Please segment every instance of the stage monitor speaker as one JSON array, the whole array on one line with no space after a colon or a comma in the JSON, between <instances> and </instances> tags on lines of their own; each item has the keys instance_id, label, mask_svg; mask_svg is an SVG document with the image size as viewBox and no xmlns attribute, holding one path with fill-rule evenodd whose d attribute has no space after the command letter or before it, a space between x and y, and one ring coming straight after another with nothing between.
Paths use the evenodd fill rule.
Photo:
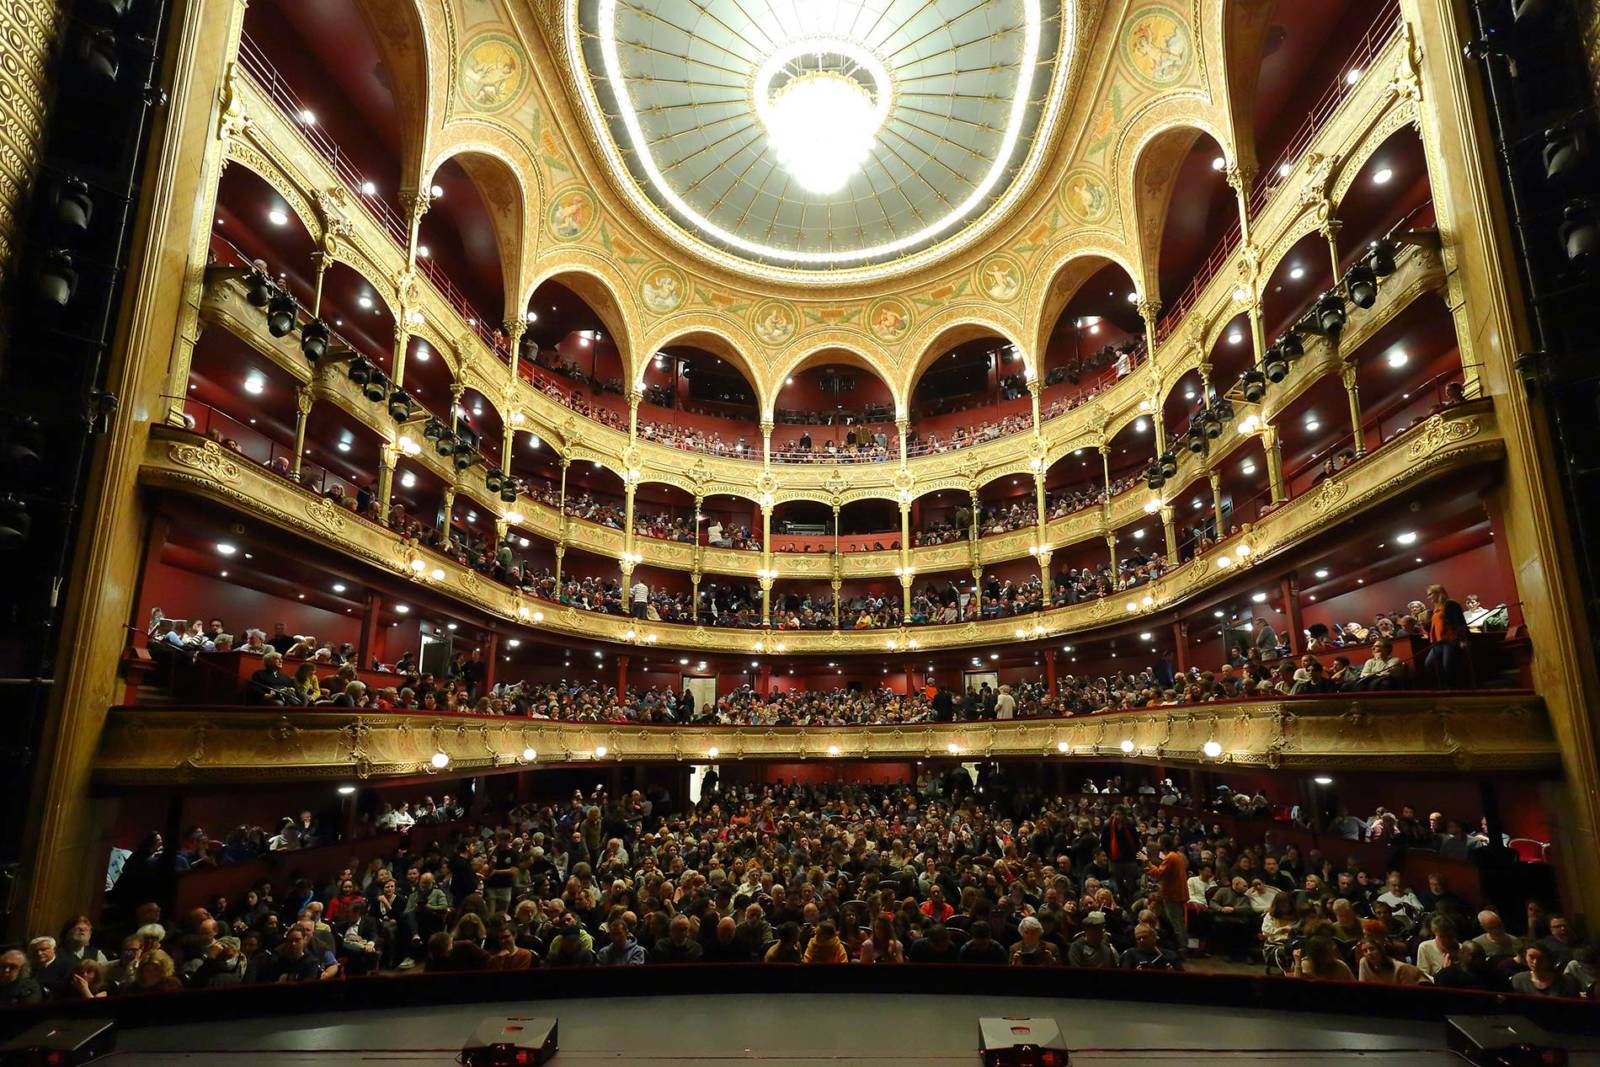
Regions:
<instances>
[{"instance_id":1,"label":"stage monitor speaker","mask_svg":"<svg viewBox=\"0 0 1600 1067\"><path fill-rule=\"evenodd\" d=\"M1568 1063L1568 1056L1559 1039L1525 1017L1515 1015L1455 1016L1446 1016L1448 1047L1479 1067L1560 1067Z\"/></svg>"},{"instance_id":2,"label":"stage monitor speaker","mask_svg":"<svg viewBox=\"0 0 1600 1067\"><path fill-rule=\"evenodd\" d=\"M0 1067L71 1067L89 1062L112 1051L115 1045L115 1022L104 1019L42 1021L0 1047Z\"/></svg>"},{"instance_id":3,"label":"stage monitor speaker","mask_svg":"<svg viewBox=\"0 0 1600 1067\"><path fill-rule=\"evenodd\" d=\"M1068 1052L1057 1023L1051 1019L1016 1017L981 1017L980 1022L980 1053L984 1067L1067 1067L1069 1061Z\"/></svg>"},{"instance_id":4,"label":"stage monitor speaker","mask_svg":"<svg viewBox=\"0 0 1600 1067\"><path fill-rule=\"evenodd\" d=\"M464 1045L457 1062L465 1067L536 1067L547 1062L558 1053L557 1018L501 1017L484 1019Z\"/></svg>"}]
</instances>

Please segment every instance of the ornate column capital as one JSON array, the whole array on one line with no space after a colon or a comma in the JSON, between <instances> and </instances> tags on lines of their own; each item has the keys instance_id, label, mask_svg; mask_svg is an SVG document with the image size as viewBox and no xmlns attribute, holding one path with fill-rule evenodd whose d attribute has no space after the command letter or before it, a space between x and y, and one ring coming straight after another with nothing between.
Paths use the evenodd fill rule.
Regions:
<instances>
[{"instance_id":1,"label":"ornate column capital","mask_svg":"<svg viewBox=\"0 0 1600 1067\"><path fill-rule=\"evenodd\" d=\"M400 192L398 197L402 210L414 230L430 208L433 201L431 187L415 190L404 190Z\"/></svg>"},{"instance_id":2,"label":"ornate column capital","mask_svg":"<svg viewBox=\"0 0 1600 1067\"><path fill-rule=\"evenodd\" d=\"M1252 189L1256 175L1256 168L1252 165L1243 165L1237 162L1229 162L1225 169L1225 174L1228 185L1241 197L1248 198Z\"/></svg>"},{"instance_id":3,"label":"ornate column capital","mask_svg":"<svg viewBox=\"0 0 1600 1067\"><path fill-rule=\"evenodd\" d=\"M1149 329L1153 332L1158 321L1162 306L1161 300L1157 299L1141 298L1136 305L1139 315Z\"/></svg>"},{"instance_id":4,"label":"ornate column capital","mask_svg":"<svg viewBox=\"0 0 1600 1067\"><path fill-rule=\"evenodd\" d=\"M1357 388L1358 376L1358 367L1352 362L1343 362L1340 368L1340 377L1346 391L1351 392Z\"/></svg>"},{"instance_id":5,"label":"ornate column capital","mask_svg":"<svg viewBox=\"0 0 1600 1067\"><path fill-rule=\"evenodd\" d=\"M298 414L303 417L310 414L315 402L315 395L313 389L310 385L302 385L296 388L296 404Z\"/></svg>"}]
</instances>

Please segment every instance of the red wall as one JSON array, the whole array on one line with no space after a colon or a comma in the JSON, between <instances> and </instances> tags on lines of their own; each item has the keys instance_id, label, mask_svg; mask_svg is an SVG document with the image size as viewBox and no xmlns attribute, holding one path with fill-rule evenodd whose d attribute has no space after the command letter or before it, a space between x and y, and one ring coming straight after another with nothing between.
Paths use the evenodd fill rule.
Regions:
<instances>
[{"instance_id":1,"label":"red wall","mask_svg":"<svg viewBox=\"0 0 1600 1067\"><path fill-rule=\"evenodd\" d=\"M337 613L235 585L226 580L158 563L145 578L133 622L142 629L153 607L161 607L166 617L184 619L220 617L238 643L242 643L245 629L257 626L270 636L275 622L282 621L290 633L312 634L324 642L358 642L361 623L360 615Z\"/></svg>"},{"instance_id":2,"label":"red wall","mask_svg":"<svg viewBox=\"0 0 1600 1067\"><path fill-rule=\"evenodd\" d=\"M1377 613L1401 610L1410 599L1424 599L1429 584L1442 584L1454 599L1464 603L1467 593L1477 593L1486 605L1516 600L1513 579L1500 566L1492 543L1437 562L1418 566L1404 574L1316 603L1302 604L1302 619L1305 626L1318 622L1330 625L1355 621L1368 625Z\"/></svg>"}]
</instances>

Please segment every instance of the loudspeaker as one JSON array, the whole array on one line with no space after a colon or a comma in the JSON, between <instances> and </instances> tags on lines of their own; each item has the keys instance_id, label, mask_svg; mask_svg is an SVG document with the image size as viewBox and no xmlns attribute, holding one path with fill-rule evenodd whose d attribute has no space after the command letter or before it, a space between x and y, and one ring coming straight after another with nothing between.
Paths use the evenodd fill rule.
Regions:
<instances>
[{"instance_id":1,"label":"loudspeaker","mask_svg":"<svg viewBox=\"0 0 1600 1067\"><path fill-rule=\"evenodd\" d=\"M477 1027L472 1036L464 1045L457 1062L465 1067L533 1067L545 1063L557 1053L557 1018L505 1017L486 1019Z\"/></svg>"},{"instance_id":2,"label":"loudspeaker","mask_svg":"<svg viewBox=\"0 0 1600 1067\"><path fill-rule=\"evenodd\" d=\"M984 1017L980 1019L980 1054L985 1067L1067 1067L1069 1061L1068 1052L1057 1023L1051 1019L1015 1017Z\"/></svg>"},{"instance_id":3,"label":"loudspeaker","mask_svg":"<svg viewBox=\"0 0 1600 1067\"><path fill-rule=\"evenodd\" d=\"M4 1067L68 1067L89 1062L112 1051L115 1045L115 1022L103 1019L84 1019L67 1021L46 1021L39 1023L0 1047L0 1064Z\"/></svg>"},{"instance_id":4,"label":"loudspeaker","mask_svg":"<svg viewBox=\"0 0 1600 1067\"><path fill-rule=\"evenodd\" d=\"M1568 1062L1567 1053L1556 1038L1526 1017L1511 1015L1462 1016L1446 1016L1448 1047L1472 1063L1485 1067L1560 1067Z\"/></svg>"}]
</instances>

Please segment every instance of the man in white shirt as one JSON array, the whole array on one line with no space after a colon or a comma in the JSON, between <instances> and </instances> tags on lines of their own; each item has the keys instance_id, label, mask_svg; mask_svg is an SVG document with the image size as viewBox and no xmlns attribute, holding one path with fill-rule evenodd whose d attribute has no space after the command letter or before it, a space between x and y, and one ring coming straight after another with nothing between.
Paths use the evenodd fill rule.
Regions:
<instances>
[{"instance_id":1,"label":"man in white shirt","mask_svg":"<svg viewBox=\"0 0 1600 1067\"><path fill-rule=\"evenodd\" d=\"M719 519L713 518L707 529L707 535L708 541L711 545L719 547L723 545L723 527Z\"/></svg>"},{"instance_id":2,"label":"man in white shirt","mask_svg":"<svg viewBox=\"0 0 1600 1067\"><path fill-rule=\"evenodd\" d=\"M1208 904L1207 893L1216 885L1212 864L1203 864L1199 869L1198 873L1190 876L1187 881L1189 901L1202 909L1206 908Z\"/></svg>"},{"instance_id":3,"label":"man in white shirt","mask_svg":"<svg viewBox=\"0 0 1600 1067\"><path fill-rule=\"evenodd\" d=\"M1410 889L1403 886L1400 871L1390 871L1387 878L1385 891L1378 896L1377 900L1387 904L1394 911L1403 913L1414 923L1421 915L1424 910L1419 899Z\"/></svg>"},{"instance_id":4,"label":"man in white shirt","mask_svg":"<svg viewBox=\"0 0 1600 1067\"><path fill-rule=\"evenodd\" d=\"M1429 979L1433 978L1442 968L1453 964L1459 952L1460 944L1454 921L1445 915L1433 917L1430 924L1434 937L1419 944L1416 955L1416 965Z\"/></svg>"},{"instance_id":5,"label":"man in white shirt","mask_svg":"<svg viewBox=\"0 0 1600 1067\"><path fill-rule=\"evenodd\" d=\"M999 694L996 700L996 719L1001 720L1010 720L1014 718L1016 706L1015 700L1011 694L1010 685L1000 685Z\"/></svg>"},{"instance_id":6,"label":"man in white shirt","mask_svg":"<svg viewBox=\"0 0 1600 1067\"><path fill-rule=\"evenodd\" d=\"M649 586L644 582L638 579L632 587L632 596L633 616L639 619L647 619L649 599Z\"/></svg>"}]
</instances>

